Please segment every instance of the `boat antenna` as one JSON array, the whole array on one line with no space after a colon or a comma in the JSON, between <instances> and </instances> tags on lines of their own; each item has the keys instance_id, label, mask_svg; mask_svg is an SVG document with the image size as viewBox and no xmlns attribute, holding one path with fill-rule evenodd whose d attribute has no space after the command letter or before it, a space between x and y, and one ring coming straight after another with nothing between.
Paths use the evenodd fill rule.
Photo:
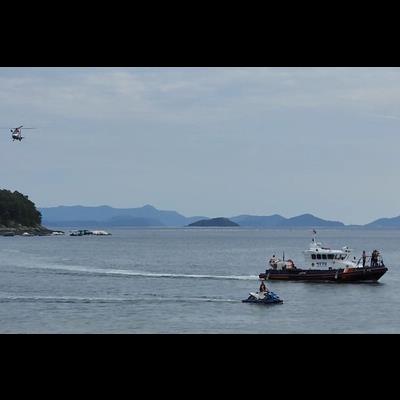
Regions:
<instances>
[{"instance_id":1,"label":"boat antenna","mask_svg":"<svg viewBox=\"0 0 400 400\"><path fill-rule=\"evenodd\" d=\"M316 242L316 236L317 232L314 228L313 230L313 238L312 240L315 244Z\"/></svg>"},{"instance_id":2,"label":"boat antenna","mask_svg":"<svg viewBox=\"0 0 400 400\"><path fill-rule=\"evenodd\" d=\"M283 261L285 261L285 254L283 250Z\"/></svg>"}]
</instances>

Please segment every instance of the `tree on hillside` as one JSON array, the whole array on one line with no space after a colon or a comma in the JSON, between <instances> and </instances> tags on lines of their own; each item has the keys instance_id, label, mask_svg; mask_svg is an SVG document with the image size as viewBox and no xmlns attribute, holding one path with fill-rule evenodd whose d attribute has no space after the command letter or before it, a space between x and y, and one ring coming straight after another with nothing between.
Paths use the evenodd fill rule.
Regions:
<instances>
[{"instance_id":1,"label":"tree on hillside","mask_svg":"<svg viewBox=\"0 0 400 400\"><path fill-rule=\"evenodd\" d=\"M29 197L17 191L12 192L8 190L2 189L0 192L0 225L7 227L14 226L18 224L29 227L41 225L41 213L36 208L34 203L27 198Z\"/></svg>"}]
</instances>

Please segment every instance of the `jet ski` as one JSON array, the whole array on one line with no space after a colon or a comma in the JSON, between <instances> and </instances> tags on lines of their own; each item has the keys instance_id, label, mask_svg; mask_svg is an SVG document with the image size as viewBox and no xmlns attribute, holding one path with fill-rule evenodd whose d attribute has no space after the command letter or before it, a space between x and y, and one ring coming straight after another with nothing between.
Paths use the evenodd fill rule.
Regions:
<instances>
[{"instance_id":1,"label":"jet ski","mask_svg":"<svg viewBox=\"0 0 400 400\"><path fill-rule=\"evenodd\" d=\"M250 292L249 294L249 298L245 299L241 301L247 303L266 304L279 304L283 303L283 300L279 298L280 297L273 292L269 291L270 292Z\"/></svg>"}]
</instances>

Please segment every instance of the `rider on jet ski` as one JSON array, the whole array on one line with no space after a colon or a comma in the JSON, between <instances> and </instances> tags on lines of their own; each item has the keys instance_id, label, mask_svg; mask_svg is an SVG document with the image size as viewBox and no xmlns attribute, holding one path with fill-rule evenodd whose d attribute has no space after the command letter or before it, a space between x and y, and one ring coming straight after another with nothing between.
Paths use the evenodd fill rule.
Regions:
<instances>
[{"instance_id":1,"label":"rider on jet ski","mask_svg":"<svg viewBox=\"0 0 400 400\"><path fill-rule=\"evenodd\" d=\"M243 302L254 303L266 304L277 303L282 303L283 301L274 293L269 290L266 286L263 279L261 279L261 283L258 292L250 292L248 298L244 300L241 301Z\"/></svg>"},{"instance_id":2,"label":"rider on jet ski","mask_svg":"<svg viewBox=\"0 0 400 400\"><path fill-rule=\"evenodd\" d=\"M265 286L264 281L265 280L261 280L261 282L259 290L260 293L264 293L268 294L269 293L269 289Z\"/></svg>"}]
</instances>

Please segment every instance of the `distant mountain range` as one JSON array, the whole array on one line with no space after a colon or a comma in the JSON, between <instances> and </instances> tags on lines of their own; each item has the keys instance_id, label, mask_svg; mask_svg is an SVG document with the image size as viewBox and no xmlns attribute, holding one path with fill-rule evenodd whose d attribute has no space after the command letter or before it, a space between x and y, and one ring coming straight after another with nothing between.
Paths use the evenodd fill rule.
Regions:
<instances>
[{"instance_id":1,"label":"distant mountain range","mask_svg":"<svg viewBox=\"0 0 400 400\"><path fill-rule=\"evenodd\" d=\"M235 217L229 219L237 223L241 226L268 227L323 227L341 227L345 226L342 222L325 220L316 217L310 214L305 214L298 216L290 218L286 218L276 214L271 216L259 216L243 215Z\"/></svg>"},{"instance_id":2,"label":"distant mountain range","mask_svg":"<svg viewBox=\"0 0 400 400\"><path fill-rule=\"evenodd\" d=\"M370 228L400 228L400 216L396 216L398 217L388 218L381 218L363 226Z\"/></svg>"},{"instance_id":3,"label":"distant mountain range","mask_svg":"<svg viewBox=\"0 0 400 400\"><path fill-rule=\"evenodd\" d=\"M161 226L184 226L196 221L208 218L203 216L186 217L174 211L159 210L150 205L146 205L138 208L114 208L107 206L90 207L82 206L62 206L46 208L38 208L42 215L42 222L45 225L58 226L71 226L71 227L84 225L89 226Z\"/></svg>"},{"instance_id":4,"label":"distant mountain range","mask_svg":"<svg viewBox=\"0 0 400 400\"><path fill-rule=\"evenodd\" d=\"M208 220L212 218L201 216L186 217L174 211L159 210L150 205L146 205L138 208L114 208L107 206L90 207L82 206L63 206L44 208L38 208L42 215L42 224L46 226L92 227L99 226L106 227L121 226L156 227L179 227L187 226L200 220ZM339 221L332 221L319 218L311 214L305 214L289 218L277 214L269 216L241 215L228 218L234 222L243 227L282 228L302 228L306 227L315 228L321 227L334 228L355 227L360 228L364 227L369 228L400 228L400 216L392 218L382 218L365 225L346 225Z\"/></svg>"}]
</instances>

